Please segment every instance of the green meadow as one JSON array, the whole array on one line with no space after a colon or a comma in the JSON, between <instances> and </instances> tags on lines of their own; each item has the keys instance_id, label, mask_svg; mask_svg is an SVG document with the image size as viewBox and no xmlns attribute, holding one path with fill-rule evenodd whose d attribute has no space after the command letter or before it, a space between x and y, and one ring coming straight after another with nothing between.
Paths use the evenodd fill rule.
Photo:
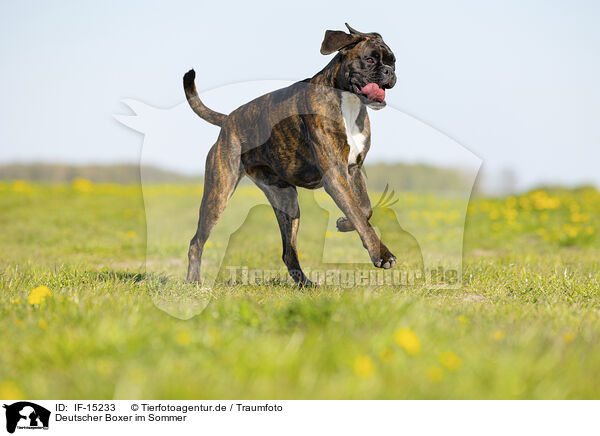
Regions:
<instances>
[{"instance_id":1,"label":"green meadow","mask_svg":"<svg viewBox=\"0 0 600 436\"><path fill-rule=\"evenodd\" d=\"M307 271L345 270L348 278L367 277L365 284L321 280L320 287L300 289L287 282L285 274L263 273L282 270L280 237L274 214L257 188L241 185L206 247L202 273L215 280L197 286L185 282L187 244L194 233L202 185L182 184L129 185L97 184L81 179L69 184L47 184L16 181L0 182L0 399L218 399L222 398L309 399L557 399L600 398L600 193L594 188L537 190L505 198L466 199L446 194L399 192L381 201L371 221L400 261L394 269L426 275L430 265L457 273L449 287L417 279L401 283L380 283L356 233L338 234L333 224L340 215L323 192L300 191L302 215L298 240L301 262ZM372 192L373 204L383 193Z\"/></svg>"}]
</instances>

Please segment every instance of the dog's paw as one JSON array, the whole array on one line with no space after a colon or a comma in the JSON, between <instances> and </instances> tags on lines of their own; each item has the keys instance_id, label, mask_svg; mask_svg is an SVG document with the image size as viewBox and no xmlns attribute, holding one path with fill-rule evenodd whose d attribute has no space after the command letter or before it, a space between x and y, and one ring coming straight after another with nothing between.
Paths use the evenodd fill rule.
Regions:
<instances>
[{"instance_id":1,"label":"dog's paw","mask_svg":"<svg viewBox=\"0 0 600 436\"><path fill-rule=\"evenodd\" d=\"M347 217L341 217L336 221L336 225L338 232L348 232L356 230L354 226Z\"/></svg>"},{"instance_id":2,"label":"dog's paw","mask_svg":"<svg viewBox=\"0 0 600 436\"><path fill-rule=\"evenodd\" d=\"M289 270L289 273L292 278L297 286L301 288L313 288L318 287L318 283L315 283L309 280L307 276L300 270Z\"/></svg>"},{"instance_id":3,"label":"dog's paw","mask_svg":"<svg viewBox=\"0 0 600 436\"><path fill-rule=\"evenodd\" d=\"M389 269L393 267L396 263L396 257L382 244L380 247L379 251L376 256L371 256L374 266L378 268Z\"/></svg>"}]
</instances>

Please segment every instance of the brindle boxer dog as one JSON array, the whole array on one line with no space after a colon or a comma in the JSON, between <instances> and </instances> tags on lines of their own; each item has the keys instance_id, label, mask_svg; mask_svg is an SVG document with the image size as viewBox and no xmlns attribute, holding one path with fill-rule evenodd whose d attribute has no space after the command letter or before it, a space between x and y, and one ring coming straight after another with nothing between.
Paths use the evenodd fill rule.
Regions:
<instances>
[{"instance_id":1,"label":"brindle boxer dog","mask_svg":"<svg viewBox=\"0 0 600 436\"><path fill-rule=\"evenodd\" d=\"M199 98L194 84L195 72L191 69L183 78L186 97L193 111L205 120L222 128L216 143L208 153L205 170L204 190L199 213L198 229L189 246L188 281L199 281L201 257L204 245L243 175L249 176L264 193L273 207L280 229L283 245L283 261L295 282L302 286L313 285L301 270L296 247L296 239L300 217L296 187L312 189L323 187L345 215L336 221L339 232L357 231L375 267L390 269L397 259L380 240L369 222L372 212L365 179L361 169L370 145L370 125L366 107L377 110L385 107L385 90L396 85L395 56L378 33L361 33L346 24L349 32L327 30L320 51L325 55L338 52L328 65L313 77L260 97L240 107L228 115L216 112L206 107Z\"/></svg>"}]
</instances>

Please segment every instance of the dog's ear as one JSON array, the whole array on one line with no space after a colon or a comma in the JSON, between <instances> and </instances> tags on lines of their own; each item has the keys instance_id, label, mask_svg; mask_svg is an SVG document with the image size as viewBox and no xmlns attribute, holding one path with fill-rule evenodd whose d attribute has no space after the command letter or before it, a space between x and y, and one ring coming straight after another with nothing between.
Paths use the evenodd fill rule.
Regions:
<instances>
[{"instance_id":1,"label":"dog's ear","mask_svg":"<svg viewBox=\"0 0 600 436\"><path fill-rule=\"evenodd\" d=\"M359 35L365 37L371 37L382 38L380 34L375 32L366 33L358 31L350 26L347 22L345 25L348 29L351 35Z\"/></svg>"},{"instance_id":2,"label":"dog's ear","mask_svg":"<svg viewBox=\"0 0 600 436\"><path fill-rule=\"evenodd\" d=\"M336 51L340 50L356 43L364 39L363 35L352 34L348 34L342 31L327 30L325 33L324 39L321 46L320 52L324 55L328 55Z\"/></svg>"}]
</instances>

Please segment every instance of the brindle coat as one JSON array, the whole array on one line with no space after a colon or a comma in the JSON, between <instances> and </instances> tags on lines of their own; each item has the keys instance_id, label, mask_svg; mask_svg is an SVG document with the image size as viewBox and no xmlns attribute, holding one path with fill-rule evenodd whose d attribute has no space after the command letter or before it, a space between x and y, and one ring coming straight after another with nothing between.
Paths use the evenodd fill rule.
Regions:
<instances>
[{"instance_id":1,"label":"brindle coat","mask_svg":"<svg viewBox=\"0 0 600 436\"><path fill-rule=\"evenodd\" d=\"M200 208L197 232L191 241L189 251L188 281L199 281L202 251L211 231L224 210L240 179L245 175L249 176L264 193L273 207L281 232L283 247L283 260L294 280L301 285L312 284L301 270L296 247L296 240L300 215L296 186L311 189L323 187L346 216L337 220L338 230L344 232L356 230L376 267L391 268L397 259L380 240L369 223L372 211L365 180L361 168L370 146L370 126L367 107L380 110L386 103L373 101L360 93L360 89L368 83L377 83L380 88L392 88L396 80L394 71L395 57L379 34L358 32L347 25L350 33L327 30L321 49L322 54L338 53L325 68L311 78L262 96L240 107L227 116L207 108L200 100L194 84L195 73L192 69L184 77L184 87L189 104L196 113L207 121L222 127L218 140L208 153L205 170L204 192ZM360 107L355 122L364 140L363 149L358 151L355 161L349 161L350 150L347 121L342 116L343 93Z\"/></svg>"}]
</instances>

